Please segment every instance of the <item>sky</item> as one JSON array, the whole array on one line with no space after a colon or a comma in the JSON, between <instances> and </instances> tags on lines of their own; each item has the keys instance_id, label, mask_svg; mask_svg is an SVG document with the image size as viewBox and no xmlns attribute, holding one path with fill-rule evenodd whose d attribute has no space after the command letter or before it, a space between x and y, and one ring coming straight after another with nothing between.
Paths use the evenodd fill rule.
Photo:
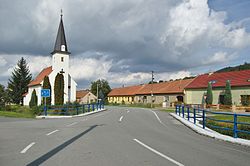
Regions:
<instances>
[{"instance_id":1,"label":"sky","mask_svg":"<svg viewBox=\"0 0 250 166\"><path fill-rule=\"evenodd\" d=\"M239 65L250 61L250 0L244 0L90 0L41 0L37 1L31 0L0 0L0 84L6 85L18 60L23 57L27 60L33 79L43 68L51 65L51 54L53 50L60 19L60 10L63 9L63 18L68 48L71 53L70 58L70 71L72 76L78 84L78 89L85 89L90 87L90 82L99 79L107 79L112 88L117 87L147 83L151 80L151 71L155 72L155 81L175 79L215 71L223 67Z\"/></svg>"}]
</instances>

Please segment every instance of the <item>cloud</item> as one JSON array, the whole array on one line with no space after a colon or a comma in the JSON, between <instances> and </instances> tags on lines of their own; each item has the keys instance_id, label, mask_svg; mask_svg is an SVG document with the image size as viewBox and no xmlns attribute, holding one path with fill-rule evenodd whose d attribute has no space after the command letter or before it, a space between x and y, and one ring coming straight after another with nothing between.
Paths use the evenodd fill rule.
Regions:
<instances>
[{"instance_id":1,"label":"cloud","mask_svg":"<svg viewBox=\"0 0 250 166\"><path fill-rule=\"evenodd\" d=\"M205 60L203 62L204 65L210 65L215 64L224 63L224 64L230 61L231 60L235 59L238 56L235 54L228 55L227 52L216 52L213 56L209 57Z\"/></svg>"},{"instance_id":2,"label":"cloud","mask_svg":"<svg viewBox=\"0 0 250 166\"><path fill-rule=\"evenodd\" d=\"M6 65L7 63L7 62L3 56L0 56L0 67L2 67Z\"/></svg>"},{"instance_id":3,"label":"cloud","mask_svg":"<svg viewBox=\"0 0 250 166\"><path fill-rule=\"evenodd\" d=\"M198 74L201 71L194 71L202 68L210 68L217 64L224 63L229 64L233 64L236 56L239 62L242 58L246 62L249 58L242 54L249 52L250 40L249 28L247 28L250 24L245 13L241 13L241 20L230 20L227 11L213 10L209 5L207 0L114 0L93 0L89 1L83 0L76 1L64 0L47 0L33 1L31 0L23 1L21 5L17 0L10 1L6 0L2 0L0 19L1 24L0 31L0 68L2 72L0 75L0 82L8 77L16 64L17 60L22 56L26 57L33 75L34 76L39 73L42 68L51 65L49 54L53 49L60 17L60 9L63 9L63 17L68 47L71 53L70 58L72 76L77 80L80 87L87 86L90 82L99 78L104 78L109 80L115 87L124 84L136 84L150 82L150 71L154 70L157 74L157 79L167 80L173 78L189 76L191 71ZM231 7L233 13L240 13L240 9Z\"/></svg>"}]
</instances>

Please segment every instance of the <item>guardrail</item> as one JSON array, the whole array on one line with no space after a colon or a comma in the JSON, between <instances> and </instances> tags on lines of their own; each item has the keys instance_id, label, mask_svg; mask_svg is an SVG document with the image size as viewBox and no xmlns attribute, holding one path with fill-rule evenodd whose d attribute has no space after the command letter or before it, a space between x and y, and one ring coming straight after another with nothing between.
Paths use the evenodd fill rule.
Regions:
<instances>
[{"instance_id":1,"label":"guardrail","mask_svg":"<svg viewBox=\"0 0 250 166\"><path fill-rule=\"evenodd\" d=\"M243 123L244 117L246 121L250 121L250 115L246 114L241 114L225 112L216 112L199 108L200 107L192 107L181 105L176 105L175 112L178 115L194 123L195 124L200 124L204 130L207 127L213 129L228 131L233 133L233 138L238 138L239 133L244 133L250 136L250 123L244 122ZM218 125L218 123L222 123L226 124L227 127L223 127L223 125ZM220 115L223 117L221 118L216 118L216 115Z\"/></svg>"},{"instance_id":2,"label":"guardrail","mask_svg":"<svg viewBox=\"0 0 250 166\"><path fill-rule=\"evenodd\" d=\"M43 108L41 115L46 115L44 116L51 115L77 115L88 112L92 112L92 111L104 109L104 103L93 103L91 104L77 104L73 105L69 104L63 105L45 106Z\"/></svg>"}]
</instances>

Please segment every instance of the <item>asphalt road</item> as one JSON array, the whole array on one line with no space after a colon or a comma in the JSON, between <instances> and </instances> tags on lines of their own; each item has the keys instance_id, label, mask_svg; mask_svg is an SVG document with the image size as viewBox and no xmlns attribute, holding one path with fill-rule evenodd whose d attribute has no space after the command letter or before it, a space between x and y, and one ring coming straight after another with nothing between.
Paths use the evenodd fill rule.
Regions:
<instances>
[{"instance_id":1,"label":"asphalt road","mask_svg":"<svg viewBox=\"0 0 250 166\"><path fill-rule=\"evenodd\" d=\"M150 109L132 108L110 107L106 111L83 117L64 119L43 119L39 120L25 119L0 118L0 166L8 165L12 166L29 165L35 165L70 166L77 165L100 166L183 166L212 166L237 166L248 166L250 161L250 148L243 146L217 140L200 135L194 132L173 118L168 113L157 111L151 111Z\"/></svg>"}]
</instances>

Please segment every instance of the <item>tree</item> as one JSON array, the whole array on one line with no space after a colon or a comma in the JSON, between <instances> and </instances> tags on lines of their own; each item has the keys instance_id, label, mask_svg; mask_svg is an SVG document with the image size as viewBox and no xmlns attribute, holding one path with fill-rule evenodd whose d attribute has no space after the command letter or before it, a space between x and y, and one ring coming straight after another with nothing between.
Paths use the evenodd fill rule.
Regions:
<instances>
[{"instance_id":1,"label":"tree","mask_svg":"<svg viewBox=\"0 0 250 166\"><path fill-rule=\"evenodd\" d=\"M6 91L4 86L0 84L0 109L6 106L4 105L8 102L7 97L7 89Z\"/></svg>"},{"instance_id":2,"label":"tree","mask_svg":"<svg viewBox=\"0 0 250 166\"><path fill-rule=\"evenodd\" d=\"M206 103L211 105L213 103L213 99L212 88L211 82L209 82L208 85L207 92Z\"/></svg>"},{"instance_id":3,"label":"tree","mask_svg":"<svg viewBox=\"0 0 250 166\"><path fill-rule=\"evenodd\" d=\"M38 100L35 89L34 89L32 93L31 99L29 103L29 107L31 108L37 106L38 102Z\"/></svg>"},{"instance_id":4,"label":"tree","mask_svg":"<svg viewBox=\"0 0 250 166\"><path fill-rule=\"evenodd\" d=\"M227 105L231 106L232 104L232 100L231 87L229 79L226 83L225 92L224 100L224 104Z\"/></svg>"},{"instance_id":5,"label":"tree","mask_svg":"<svg viewBox=\"0 0 250 166\"><path fill-rule=\"evenodd\" d=\"M54 89L54 95L55 105L63 105L64 101L64 78L63 74L58 73L56 76L55 80Z\"/></svg>"},{"instance_id":6,"label":"tree","mask_svg":"<svg viewBox=\"0 0 250 166\"><path fill-rule=\"evenodd\" d=\"M51 93L51 85L49 79L49 77L47 76L44 77L43 85L43 89L49 89ZM50 97L46 97L46 105L51 105L51 95ZM45 100L43 100L43 104L45 104Z\"/></svg>"},{"instance_id":7,"label":"tree","mask_svg":"<svg viewBox=\"0 0 250 166\"><path fill-rule=\"evenodd\" d=\"M100 98L100 96L104 96L103 97L105 100L108 94L111 90L111 89L107 80L101 79L98 80L93 82L91 82L91 92L95 95L97 95L97 84L98 86L98 98Z\"/></svg>"},{"instance_id":8,"label":"tree","mask_svg":"<svg viewBox=\"0 0 250 166\"><path fill-rule=\"evenodd\" d=\"M23 104L23 97L22 95L28 91L28 85L30 82L32 78L32 76L30 73L29 68L27 64L25 59L23 57L18 61L17 66L12 73L12 75L8 83L9 94L11 101L12 102L16 104Z\"/></svg>"}]
</instances>

